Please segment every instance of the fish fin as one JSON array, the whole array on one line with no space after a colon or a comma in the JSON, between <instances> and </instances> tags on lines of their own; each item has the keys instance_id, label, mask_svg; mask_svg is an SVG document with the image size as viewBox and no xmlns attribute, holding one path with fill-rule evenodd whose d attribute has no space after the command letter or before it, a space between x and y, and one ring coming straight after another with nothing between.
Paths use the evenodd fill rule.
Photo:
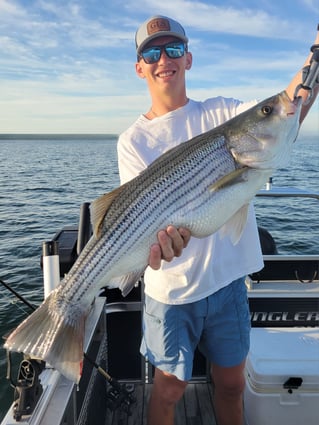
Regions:
<instances>
[{"instance_id":1,"label":"fish fin","mask_svg":"<svg viewBox=\"0 0 319 425\"><path fill-rule=\"evenodd\" d=\"M143 270L134 271L125 275L114 278L110 280L107 286L110 288L118 288L121 290L123 297L127 296L128 294L139 280L143 274L145 270L145 268L141 269Z\"/></svg>"},{"instance_id":2,"label":"fish fin","mask_svg":"<svg viewBox=\"0 0 319 425\"><path fill-rule=\"evenodd\" d=\"M248 211L249 205L245 204L221 227L220 231L221 236L224 237L227 235L229 236L233 244L236 245L239 241L242 235L247 221Z\"/></svg>"},{"instance_id":3,"label":"fish fin","mask_svg":"<svg viewBox=\"0 0 319 425\"><path fill-rule=\"evenodd\" d=\"M91 218L91 222L94 235L98 240L101 237L103 222L106 214L109 208L112 203L123 190L125 186L125 184L112 191L101 196L92 202L90 206Z\"/></svg>"},{"instance_id":4,"label":"fish fin","mask_svg":"<svg viewBox=\"0 0 319 425\"><path fill-rule=\"evenodd\" d=\"M62 374L69 379L77 383L79 382L82 370L83 352L83 341L85 325L85 316L79 312L71 317L53 312L50 306L52 293L44 302L9 335L4 345L5 348L11 351L22 352L36 358L42 359L55 368Z\"/></svg>"},{"instance_id":5,"label":"fish fin","mask_svg":"<svg viewBox=\"0 0 319 425\"><path fill-rule=\"evenodd\" d=\"M228 174L227 174L220 179L208 187L211 192L215 192L229 185L236 183L244 172L249 168L247 167L244 167L237 169Z\"/></svg>"}]
</instances>

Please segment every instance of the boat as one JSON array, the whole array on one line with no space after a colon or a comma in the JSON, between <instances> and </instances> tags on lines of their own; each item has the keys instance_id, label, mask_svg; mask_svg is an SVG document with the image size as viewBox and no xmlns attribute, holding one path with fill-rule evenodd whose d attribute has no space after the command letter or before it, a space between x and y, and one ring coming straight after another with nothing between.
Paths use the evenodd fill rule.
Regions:
<instances>
[{"instance_id":1,"label":"boat","mask_svg":"<svg viewBox=\"0 0 319 425\"><path fill-rule=\"evenodd\" d=\"M302 423L309 425L317 425L319 416L319 253L314 255L285 255L279 253L274 240L268 229L259 228L259 232L265 265L262 270L247 277L246 282L251 315L251 346L246 365L246 387L244 397L245 425L296 425ZM84 368L80 384L76 385L39 360L22 357L16 378L11 378L15 386L13 402L1 424L40 425L98 425L146 425L146 407L152 384L153 368L139 353L143 299L143 283L141 279L127 297L123 298L117 289L104 289L96 299L86 323ZM195 424L204 425L217 424L212 403L213 387L210 380L209 366L199 351L195 353L193 376L182 399L176 407L175 425ZM49 280L60 279L70 268L90 236L89 203L81 206L79 225L75 227L68 226L59 231L46 246L41 264L45 270L46 257L52 254L51 269L58 268L52 276L52 270L44 271L44 276L49 275ZM302 190L295 188L277 188L269 184L257 193L257 197L290 198L303 203L307 199L319 200L319 192Z\"/></svg>"}]
</instances>

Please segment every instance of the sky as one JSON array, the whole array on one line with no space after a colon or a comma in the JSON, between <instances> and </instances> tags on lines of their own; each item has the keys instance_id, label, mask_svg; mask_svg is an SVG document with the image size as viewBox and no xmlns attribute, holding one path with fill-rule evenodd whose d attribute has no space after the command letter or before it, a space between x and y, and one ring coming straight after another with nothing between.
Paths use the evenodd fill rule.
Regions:
<instances>
[{"instance_id":1,"label":"sky","mask_svg":"<svg viewBox=\"0 0 319 425\"><path fill-rule=\"evenodd\" d=\"M151 105L145 81L136 76L135 69L136 56L134 40L135 32L139 25L151 16L160 14L172 17L183 25L190 40L189 49L193 55L193 66L187 73L188 96L196 100L202 100L219 95L245 100L264 99L285 89L292 77L302 66L314 41L319 20L319 0L231 0L177 0L171 1L143 0L0 0L0 133L120 133L133 123L139 114L146 112ZM319 103L317 99L302 127L303 134L319 135Z\"/></svg>"}]
</instances>

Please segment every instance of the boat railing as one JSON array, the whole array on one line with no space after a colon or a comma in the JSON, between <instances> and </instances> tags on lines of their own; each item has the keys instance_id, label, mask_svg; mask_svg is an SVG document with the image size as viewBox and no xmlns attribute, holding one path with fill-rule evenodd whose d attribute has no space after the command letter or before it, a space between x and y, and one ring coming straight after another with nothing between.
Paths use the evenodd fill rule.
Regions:
<instances>
[{"instance_id":1,"label":"boat railing","mask_svg":"<svg viewBox=\"0 0 319 425\"><path fill-rule=\"evenodd\" d=\"M302 189L294 187L275 187L269 181L265 187L257 192L256 196L263 197L261 196L268 197L292 197L313 198L319 200L319 192L310 190Z\"/></svg>"}]
</instances>

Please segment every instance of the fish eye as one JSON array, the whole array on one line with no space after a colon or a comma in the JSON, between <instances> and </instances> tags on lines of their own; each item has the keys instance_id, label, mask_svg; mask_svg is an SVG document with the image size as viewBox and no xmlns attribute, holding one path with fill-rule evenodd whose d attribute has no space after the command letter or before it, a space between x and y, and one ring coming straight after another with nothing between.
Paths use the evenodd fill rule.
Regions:
<instances>
[{"instance_id":1,"label":"fish eye","mask_svg":"<svg viewBox=\"0 0 319 425\"><path fill-rule=\"evenodd\" d=\"M264 115L268 115L271 114L271 113L273 109L271 106L267 105L263 106L261 110Z\"/></svg>"}]
</instances>

